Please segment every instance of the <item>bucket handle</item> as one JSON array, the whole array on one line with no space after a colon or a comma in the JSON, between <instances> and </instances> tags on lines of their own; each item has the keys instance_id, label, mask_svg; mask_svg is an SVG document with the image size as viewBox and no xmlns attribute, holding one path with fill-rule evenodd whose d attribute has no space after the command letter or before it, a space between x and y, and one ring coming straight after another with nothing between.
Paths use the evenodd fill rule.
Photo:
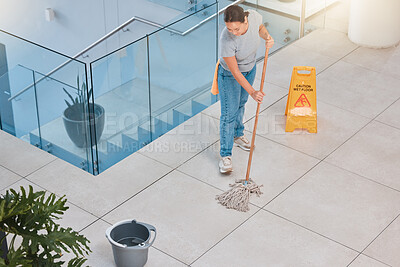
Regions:
<instances>
[{"instance_id":1,"label":"bucket handle","mask_svg":"<svg viewBox=\"0 0 400 267\"><path fill-rule=\"evenodd\" d=\"M155 227L151 225L146 223L140 222L140 224L141 224L148 228L149 230L154 232L154 236L152 240L148 243L145 243L144 249L145 248L147 248L151 246L154 242L157 234L156 229Z\"/></svg>"},{"instance_id":2,"label":"bucket handle","mask_svg":"<svg viewBox=\"0 0 400 267\"><path fill-rule=\"evenodd\" d=\"M108 228L107 229L105 234L107 239L109 240L109 242L118 247L122 248L126 248L128 246L125 244L121 244L113 240L110 235L112 230L117 226L123 224L131 222L137 223L136 220L128 220L121 221L113 225ZM153 226L152 225L141 222L138 223L141 224L148 228L149 230L154 232L154 236L152 241L144 244L143 248L147 248L151 246L155 240L156 236L156 228Z\"/></svg>"},{"instance_id":3,"label":"bucket handle","mask_svg":"<svg viewBox=\"0 0 400 267\"><path fill-rule=\"evenodd\" d=\"M108 239L110 243L117 247L124 248L128 247L127 246L126 244L121 244L113 240L110 235L111 232L115 226L115 225L108 227L105 234L107 239Z\"/></svg>"}]
</instances>

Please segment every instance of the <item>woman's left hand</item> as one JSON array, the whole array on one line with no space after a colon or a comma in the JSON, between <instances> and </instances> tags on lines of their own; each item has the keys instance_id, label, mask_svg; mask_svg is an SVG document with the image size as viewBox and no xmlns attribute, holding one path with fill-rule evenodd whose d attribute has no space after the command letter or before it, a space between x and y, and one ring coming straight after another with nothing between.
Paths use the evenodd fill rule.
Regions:
<instances>
[{"instance_id":1,"label":"woman's left hand","mask_svg":"<svg viewBox=\"0 0 400 267\"><path fill-rule=\"evenodd\" d=\"M274 44L274 40L270 34L268 38L269 39L267 39L265 44L266 46L266 48L272 48Z\"/></svg>"}]
</instances>

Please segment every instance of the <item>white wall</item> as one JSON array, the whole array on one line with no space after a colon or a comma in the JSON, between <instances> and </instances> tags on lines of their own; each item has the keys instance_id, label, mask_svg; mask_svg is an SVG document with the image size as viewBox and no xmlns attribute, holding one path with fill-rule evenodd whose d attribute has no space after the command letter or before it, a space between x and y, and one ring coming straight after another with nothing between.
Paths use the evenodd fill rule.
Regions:
<instances>
[{"instance_id":1,"label":"white wall","mask_svg":"<svg viewBox=\"0 0 400 267\"><path fill-rule=\"evenodd\" d=\"M55 50L67 55L72 56L79 52L89 45L97 40L116 27L134 16L140 16L161 23L165 23L182 12L167 8L145 0L44 0L37 1L27 0L0 0L0 29L4 30ZM55 20L50 22L45 20L45 8L52 8L55 12ZM125 34L137 38L138 34L132 31ZM146 34L142 33L138 35Z\"/></svg>"},{"instance_id":2,"label":"white wall","mask_svg":"<svg viewBox=\"0 0 400 267\"><path fill-rule=\"evenodd\" d=\"M80 51L86 45L88 45L105 34L106 29L113 26L106 27L108 23L116 25L117 21L110 15L116 12L109 6L107 6L109 15L105 14L103 1L93 0L87 0L83 1L75 0L43 0L39 1L23 0L0 0L0 28L7 31L70 56ZM45 20L45 8L53 8L55 12L55 17L54 21L49 22Z\"/></svg>"}]
</instances>

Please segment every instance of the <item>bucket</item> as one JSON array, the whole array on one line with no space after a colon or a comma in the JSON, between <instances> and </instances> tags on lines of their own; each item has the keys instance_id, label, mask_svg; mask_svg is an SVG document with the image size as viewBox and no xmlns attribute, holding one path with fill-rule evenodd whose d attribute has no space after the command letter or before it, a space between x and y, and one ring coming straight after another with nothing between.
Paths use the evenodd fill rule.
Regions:
<instances>
[{"instance_id":1,"label":"bucket","mask_svg":"<svg viewBox=\"0 0 400 267\"><path fill-rule=\"evenodd\" d=\"M106 236L110 243L111 243L115 262L118 267L142 267L146 264L148 257L148 249L153 243L156 237L156 230L154 226L142 222L138 222L135 220L126 220L117 223L110 227L106 231ZM155 232L152 240L150 242L151 235L151 231Z\"/></svg>"}]
</instances>

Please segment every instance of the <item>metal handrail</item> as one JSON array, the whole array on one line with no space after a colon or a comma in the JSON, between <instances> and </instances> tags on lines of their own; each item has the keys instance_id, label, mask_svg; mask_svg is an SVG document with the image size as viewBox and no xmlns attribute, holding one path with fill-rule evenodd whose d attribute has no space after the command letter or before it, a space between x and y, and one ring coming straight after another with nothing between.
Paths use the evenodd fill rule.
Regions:
<instances>
[{"instance_id":1,"label":"metal handrail","mask_svg":"<svg viewBox=\"0 0 400 267\"><path fill-rule=\"evenodd\" d=\"M69 63L85 53L113 35L122 29L136 20L147 24L153 26L160 28L178 35L184 36L200 26L211 19L225 11L228 7L235 4L240 4L246 0L237 0L220 10L216 13L205 19L189 29L184 32L182 32L172 29L166 27L158 23L150 21L146 19L136 16L133 17L110 32L77 54L70 59L65 62L51 71L46 75L38 80L36 83L38 83L47 77L51 75ZM33 83L21 90L13 96L7 99L10 101L14 99L23 93L31 88L35 83Z\"/></svg>"},{"instance_id":2,"label":"metal handrail","mask_svg":"<svg viewBox=\"0 0 400 267\"><path fill-rule=\"evenodd\" d=\"M245 1L246 0L237 0L220 10L216 13L205 19L199 23L192 27L186 31L182 33L182 37L183 36L189 33L203 24L208 21L215 17L217 14L219 15L226 10L229 6L237 4L239 4Z\"/></svg>"},{"instance_id":3,"label":"metal handrail","mask_svg":"<svg viewBox=\"0 0 400 267\"><path fill-rule=\"evenodd\" d=\"M110 32L77 54L70 59L68 60L51 71L45 76L39 79L36 83L40 82L41 81L47 77L51 75L72 61L85 53L113 35L131 23L136 20L146 23L150 25L158 27L162 27L162 25L154 22L148 21L145 19L138 17L133 17L127 21ZM7 100L10 101L14 99L23 93L31 88L35 83L32 83L32 84L26 87ZM180 32L170 29L166 29L169 31L174 33L181 34Z\"/></svg>"}]
</instances>

